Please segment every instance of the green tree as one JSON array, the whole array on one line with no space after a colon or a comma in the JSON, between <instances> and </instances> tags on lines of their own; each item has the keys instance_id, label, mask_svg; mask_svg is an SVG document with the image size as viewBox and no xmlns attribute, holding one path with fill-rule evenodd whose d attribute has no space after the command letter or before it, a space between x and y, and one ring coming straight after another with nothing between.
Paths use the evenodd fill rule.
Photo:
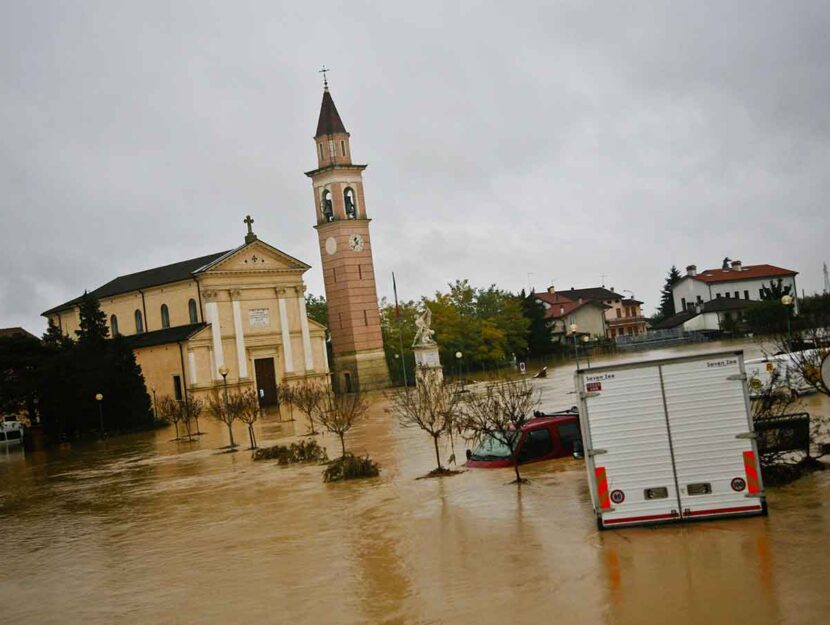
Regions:
<instances>
[{"instance_id":1,"label":"green tree","mask_svg":"<svg viewBox=\"0 0 830 625\"><path fill-rule=\"evenodd\" d=\"M15 414L25 411L30 422L35 422L37 415L38 373L47 355L41 342L33 337L25 335L0 338L0 413L8 413Z\"/></svg>"},{"instance_id":2,"label":"green tree","mask_svg":"<svg viewBox=\"0 0 830 625\"><path fill-rule=\"evenodd\" d=\"M414 340L415 320L419 313L418 305L415 301L401 302L397 308L384 298L381 302L381 327L387 364L392 380L396 385L404 385L403 367L406 371L405 377L408 384L414 384L415 379L414 374L415 367L414 354L411 348Z\"/></svg>"},{"instance_id":3,"label":"green tree","mask_svg":"<svg viewBox=\"0 0 830 625\"><path fill-rule=\"evenodd\" d=\"M80 327L76 332L79 343L86 345L101 345L109 336L105 313L101 310L99 301L95 296L85 291L82 297L79 306L80 320Z\"/></svg>"},{"instance_id":4,"label":"green tree","mask_svg":"<svg viewBox=\"0 0 830 625\"><path fill-rule=\"evenodd\" d=\"M307 316L314 321L328 328L329 324L327 302L324 296L316 296L310 293L306 297L306 308Z\"/></svg>"},{"instance_id":5,"label":"green tree","mask_svg":"<svg viewBox=\"0 0 830 625\"><path fill-rule=\"evenodd\" d=\"M59 327L50 320L49 320L47 329L42 338L42 342L45 347L53 349L58 349L66 347L72 343L72 339L62 333Z\"/></svg>"},{"instance_id":6,"label":"green tree","mask_svg":"<svg viewBox=\"0 0 830 625\"><path fill-rule=\"evenodd\" d=\"M786 333L787 329L787 316L789 312L785 306L777 299L763 301L755 303L744 311L744 317L747 328L747 330L755 334L761 335Z\"/></svg>"},{"instance_id":7,"label":"green tree","mask_svg":"<svg viewBox=\"0 0 830 625\"><path fill-rule=\"evenodd\" d=\"M672 265L665 280L664 285L661 291L661 298L658 315L659 319L665 319L672 316L677 312L675 308L672 289L675 284L681 279L681 275L675 265Z\"/></svg>"}]
</instances>

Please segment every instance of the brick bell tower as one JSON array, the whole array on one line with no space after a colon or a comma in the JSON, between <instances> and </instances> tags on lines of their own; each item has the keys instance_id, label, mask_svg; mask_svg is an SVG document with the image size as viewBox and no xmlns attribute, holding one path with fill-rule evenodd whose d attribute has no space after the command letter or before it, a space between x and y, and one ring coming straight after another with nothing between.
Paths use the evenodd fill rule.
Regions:
<instances>
[{"instance_id":1,"label":"brick bell tower","mask_svg":"<svg viewBox=\"0 0 830 625\"><path fill-rule=\"evenodd\" d=\"M350 135L344 127L324 77L324 90L316 133L314 138L318 164L317 169L305 173L312 181L316 211L316 229L318 233L334 359L335 386L341 393L359 389L365 391L389 386L390 380L383 347L371 245L362 176L365 165L351 163Z\"/></svg>"}]
</instances>

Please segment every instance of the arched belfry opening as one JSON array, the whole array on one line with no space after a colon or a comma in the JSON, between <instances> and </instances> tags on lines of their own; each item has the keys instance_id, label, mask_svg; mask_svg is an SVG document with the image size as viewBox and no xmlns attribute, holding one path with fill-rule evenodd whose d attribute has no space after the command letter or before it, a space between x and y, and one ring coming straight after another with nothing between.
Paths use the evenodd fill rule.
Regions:
<instances>
[{"instance_id":1,"label":"arched belfry opening","mask_svg":"<svg viewBox=\"0 0 830 625\"><path fill-rule=\"evenodd\" d=\"M323 216L323 220L326 222L330 222L334 221L334 216L331 192L327 189L322 191L321 200L321 212Z\"/></svg>"},{"instance_id":2,"label":"arched belfry opening","mask_svg":"<svg viewBox=\"0 0 830 625\"><path fill-rule=\"evenodd\" d=\"M348 187L343 191L345 212L347 219L357 219L357 209L355 193L351 187Z\"/></svg>"}]
</instances>

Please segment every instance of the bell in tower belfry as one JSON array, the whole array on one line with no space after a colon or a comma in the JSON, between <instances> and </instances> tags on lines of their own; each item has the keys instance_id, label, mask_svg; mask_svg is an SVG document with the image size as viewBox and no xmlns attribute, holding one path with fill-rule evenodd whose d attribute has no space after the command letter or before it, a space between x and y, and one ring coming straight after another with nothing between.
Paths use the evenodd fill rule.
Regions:
<instances>
[{"instance_id":1,"label":"bell in tower belfry","mask_svg":"<svg viewBox=\"0 0 830 625\"><path fill-rule=\"evenodd\" d=\"M387 387L390 382L383 345L367 212L362 177L366 165L352 163L350 137L341 119L329 90L328 82L324 77L324 90L314 142L318 163L317 168L305 174L311 178L314 194L315 218L320 246L333 355L334 383L339 392L363 391Z\"/></svg>"}]
</instances>

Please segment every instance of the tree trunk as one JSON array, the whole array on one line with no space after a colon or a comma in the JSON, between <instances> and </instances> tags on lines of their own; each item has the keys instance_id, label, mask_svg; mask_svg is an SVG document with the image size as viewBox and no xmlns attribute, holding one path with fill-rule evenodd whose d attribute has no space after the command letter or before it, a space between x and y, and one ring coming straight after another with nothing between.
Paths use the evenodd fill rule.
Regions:
<instances>
[{"instance_id":1,"label":"tree trunk","mask_svg":"<svg viewBox=\"0 0 830 625\"><path fill-rule=\"evenodd\" d=\"M203 433L201 433L199 424L198 417L195 418L196 431L196 435L200 435Z\"/></svg>"},{"instance_id":2,"label":"tree trunk","mask_svg":"<svg viewBox=\"0 0 830 625\"><path fill-rule=\"evenodd\" d=\"M437 465L437 469L440 471L442 468L440 460L440 456L438 442L438 436L434 435L433 434L433 439L436 457Z\"/></svg>"},{"instance_id":3,"label":"tree trunk","mask_svg":"<svg viewBox=\"0 0 830 625\"><path fill-rule=\"evenodd\" d=\"M174 422L175 432L175 440L179 440L178 422Z\"/></svg>"},{"instance_id":4,"label":"tree trunk","mask_svg":"<svg viewBox=\"0 0 830 625\"><path fill-rule=\"evenodd\" d=\"M520 484L522 483L522 479L520 475L519 468L518 458L514 456L513 461L514 470L516 475L516 481L519 485Z\"/></svg>"},{"instance_id":5,"label":"tree trunk","mask_svg":"<svg viewBox=\"0 0 830 625\"><path fill-rule=\"evenodd\" d=\"M346 452L345 448L344 437L344 433L339 433L339 434L341 445L342 456L345 457Z\"/></svg>"},{"instance_id":6,"label":"tree trunk","mask_svg":"<svg viewBox=\"0 0 830 625\"><path fill-rule=\"evenodd\" d=\"M257 447L255 439L255 436L253 428L253 424L249 424L248 426L251 449L255 449Z\"/></svg>"},{"instance_id":7,"label":"tree trunk","mask_svg":"<svg viewBox=\"0 0 830 625\"><path fill-rule=\"evenodd\" d=\"M229 447L234 447L236 446L234 440L232 428L232 424L228 423L227 425L229 434Z\"/></svg>"}]
</instances>

